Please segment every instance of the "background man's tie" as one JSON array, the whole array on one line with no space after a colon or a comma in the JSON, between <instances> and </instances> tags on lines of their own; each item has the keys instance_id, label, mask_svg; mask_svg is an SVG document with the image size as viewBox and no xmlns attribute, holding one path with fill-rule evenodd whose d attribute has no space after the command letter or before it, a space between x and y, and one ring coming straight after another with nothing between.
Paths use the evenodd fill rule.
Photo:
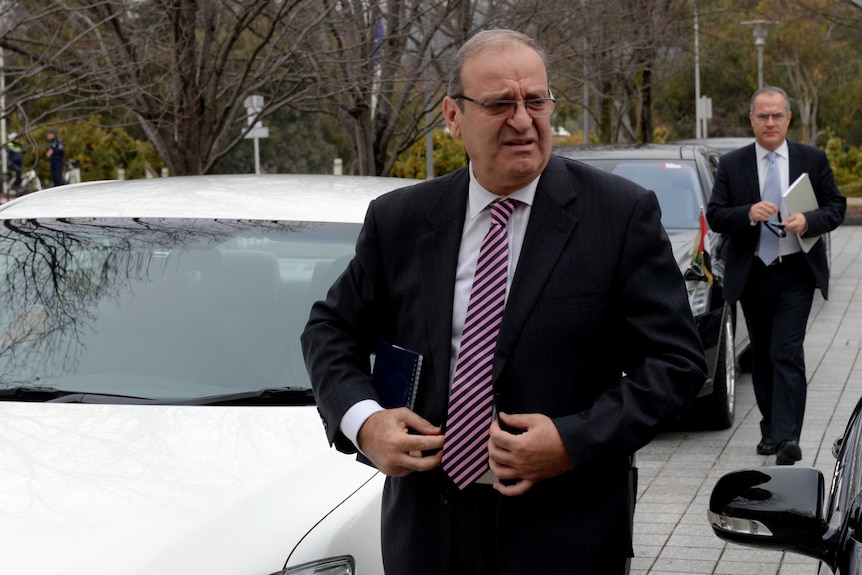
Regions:
<instances>
[{"instance_id":1,"label":"background man's tie","mask_svg":"<svg viewBox=\"0 0 862 575\"><path fill-rule=\"evenodd\" d=\"M766 155L770 163L766 174L762 199L773 203L780 208L781 202L781 188L775 152L770 152ZM760 233L759 256L766 266L770 265L778 256L779 248L779 237L774 231L769 229L765 223L762 223ZM778 223L778 214L775 214L768 219L773 223Z\"/></svg>"},{"instance_id":2,"label":"background man's tie","mask_svg":"<svg viewBox=\"0 0 862 575\"><path fill-rule=\"evenodd\" d=\"M488 455L487 444L493 416L493 399L492 372L494 352L505 305L505 296L508 271L508 244L507 223L516 206L516 200L507 199L490 204L492 224L480 248L476 272L469 300L456 368L450 392L442 465L444 470L461 490L483 475L488 468Z\"/></svg>"}]
</instances>

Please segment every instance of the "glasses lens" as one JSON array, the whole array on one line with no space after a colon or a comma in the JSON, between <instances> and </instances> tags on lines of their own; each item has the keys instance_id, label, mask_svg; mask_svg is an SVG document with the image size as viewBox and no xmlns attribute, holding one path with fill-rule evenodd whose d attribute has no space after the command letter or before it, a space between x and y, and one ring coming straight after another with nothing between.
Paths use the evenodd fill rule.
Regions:
<instances>
[{"instance_id":1,"label":"glasses lens","mask_svg":"<svg viewBox=\"0 0 862 575\"><path fill-rule=\"evenodd\" d=\"M771 117L773 121L778 122L782 121L785 117L785 114L781 113L777 113L775 114L757 114L756 117L758 121L762 123L766 123Z\"/></svg>"},{"instance_id":2,"label":"glasses lens","mask_svg":"<svg viewBox=\"0 0 862 575\"><path fill-rule=\"evenodd\" d=\"M546 117L551 115L555 108L555 103L552 99L540 98L538 99L532 99L525 101L525 106L529 115L533 117Z\"/></svg>"},{"instance_id":3,"label":"glasses lens","mask_svg":"<svg viewBox=\"0 0 862 575\"><path fill-rule=\"evenodd\" d=\"M522 102L528 114L532 117L546 117L551 115L555 108L555 102L549 98L537 98L523 101L511 100L493 100L482 103L480 102L474 102L481 105L484 113L490 116L505 115L513 116L517 110L517 106Z\"/></svg>"},{"instance_id":4,"label":"glasses lens","mask_svg":"<svg viewBox=\"0 0 862 575\"><path fill-rule=\"evenodd\" d=\"M511 100L493 100L485 103L484 108L485 112L490 115L499 115L507 113L512 113L518 102Z\"/></svg>"}]
</instances>

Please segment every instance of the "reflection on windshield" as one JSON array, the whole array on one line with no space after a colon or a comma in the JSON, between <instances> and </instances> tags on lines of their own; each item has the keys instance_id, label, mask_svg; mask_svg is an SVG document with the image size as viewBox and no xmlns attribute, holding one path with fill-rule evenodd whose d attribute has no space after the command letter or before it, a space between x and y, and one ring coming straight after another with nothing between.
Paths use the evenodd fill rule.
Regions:
<instances>
[{"instance_id":1,"label":"reflection on windshield","mask_svg":"<svg viewBox=\"0 0 862 575\"><path fill-rule=\"evenodd\" d=\"M37 385L95 393L112 393L159 398L185 398L266 388L309 385L299 349L299 336L313 301L321 299L352 253L358 225L297 222L174 220L5 220L0 231L0 388Z\"/></svg>"},{"instance_id":2,"label":"reflection on windshield","mask_svg":"<svg viewBox=\"0 0 862 575\"><path fill-rule=\"evenodd\" d=\"M700 225L699 218L700 210L705 208L700 180L693 162L689 161L649 160L628 160L581 158L584 162L629 179L647 189L655 192L662 211L662 224L667 229L698 229Z\"/></svg>"}]
</instances>

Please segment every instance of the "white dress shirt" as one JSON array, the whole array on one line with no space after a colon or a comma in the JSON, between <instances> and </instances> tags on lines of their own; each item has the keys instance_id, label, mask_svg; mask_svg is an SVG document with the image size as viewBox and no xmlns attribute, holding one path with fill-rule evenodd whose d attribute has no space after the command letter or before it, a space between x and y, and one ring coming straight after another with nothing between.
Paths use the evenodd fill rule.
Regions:
<instances>
[{"instance_id":1,"label":"white dress shirt","mask_svg":"<svg viewBox=\"0 0 862 575\"><path fill-rule=\"evenodd\" d=\"M470 180L469 184L468 203L456 270L451 343L452 349L449 376L450 386L453 378L471 290L481 244L491 225L491 213L484 208L502 197L483 188L475 177L471 165L469 169ZM509 239L509 263L507 287L506 291L507 297L517 265L538 183L538 177L525 187L506 196L519 202L509 221L507 228ZM355 444L358 450L358 432L364 422L373 414L384 409L378 402L369 399L358 402L346 411L340 423L341 432Z\"/></svg>"},{"instance_id":2,"label":"white dress shirt","mask_svg":"<svg viewBox=\"0 0 862 575\"><path fill-rule=\"evenodd\" d=\"M782 194L787 190L790 184L789 167L789 148L786 140L775 150L776 156L776 163L779 173L779 178ZM762 198L766 176L770 163L768 156L769 151L762 147L759 143L755 143L759 186ZM787 231L786 237L779 239L779 257L786 256L800 251L801 245L797 234ZM781 222L791 214L786 204L782 198L779 208Z\"/></svg>"}]
</instances>

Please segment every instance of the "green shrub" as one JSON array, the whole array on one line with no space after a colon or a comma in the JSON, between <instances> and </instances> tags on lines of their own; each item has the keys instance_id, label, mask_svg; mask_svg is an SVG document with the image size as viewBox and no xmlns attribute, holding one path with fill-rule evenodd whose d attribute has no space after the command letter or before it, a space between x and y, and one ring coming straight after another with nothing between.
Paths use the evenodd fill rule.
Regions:
<instances>
[{"instance_id":1,"label":"green shrub","mask_svg":"<svg viewBox=\"0 0 862 575\"><path fill-rule=\"evenodd\" d=\"M462 142L454 138L445 129L434 129L433 134L434 175L438 176L446 174L467 165L467 157ZM423 138L412 145L407 152L402 154L396 162L391 175L398 177L424 179L426 178L426 140Z\"/></svg>"},{"instance_id":2,"label":"green shrub","mask_svg":"<svg viewBox=\"0 0 862 575\"><path fill-rule=\"evenodd\" d=\"M845 148L841 139L830 135L827 142L826 151L838 185L843 195L850 197L862 197L862 150L855 146Z\"/></svg>"}]
</instances>

